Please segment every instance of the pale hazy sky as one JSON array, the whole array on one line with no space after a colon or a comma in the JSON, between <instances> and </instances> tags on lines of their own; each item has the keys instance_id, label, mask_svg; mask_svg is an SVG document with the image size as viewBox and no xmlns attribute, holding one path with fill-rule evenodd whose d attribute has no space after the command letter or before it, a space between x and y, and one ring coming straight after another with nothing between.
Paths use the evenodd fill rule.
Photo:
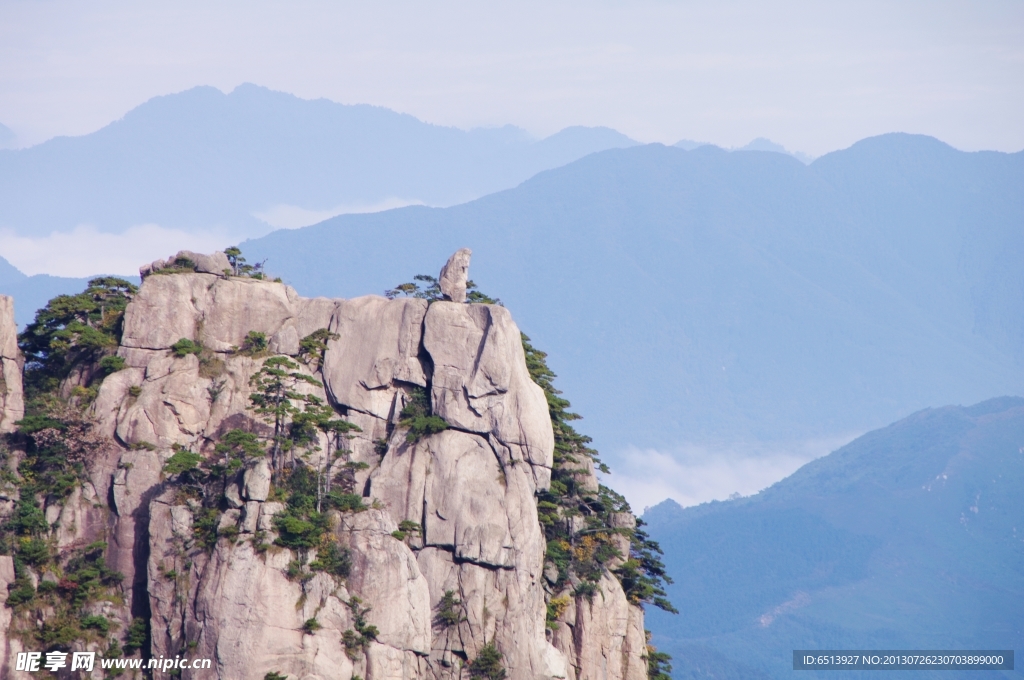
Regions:
<instances>
[{"instance_id":1,"label":"pale hazy sky","mask_svg":"<svg viewBox=\"0 0 1024 680\"><path fill-rule=\"evenodd\" d=\"M1024 139L1024 1L793 2L633 0L545 1L521 0L515 3L378 1L198 2L0 0L0 121L14 130L22 146L61 134L82 134L98 129L149 98L208 83L227 91L246 81L305 97L382 105L434 123L466 127L514 123L540 136L574 124L611 126L642 141L673 142L683 137L737 147L760 135L814 156L890 130L931 134L961 149L1021 150Z\"/></svg>"}]
</instances>

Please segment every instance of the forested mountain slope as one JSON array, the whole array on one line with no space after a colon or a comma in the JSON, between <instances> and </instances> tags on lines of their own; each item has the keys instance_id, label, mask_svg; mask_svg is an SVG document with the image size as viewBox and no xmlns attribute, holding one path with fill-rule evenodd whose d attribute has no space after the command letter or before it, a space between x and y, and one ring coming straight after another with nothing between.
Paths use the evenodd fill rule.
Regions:
<instances>
[{"instance_id":1,"label":"forested mountain slope","mask_svg":"<svg viewBox=\"0 0 1024 680\"><path fill-rule=\"evenodd\" d=\"M1020 649L1024 643L1024 616L1019 605L1024 597L1024 509L1019 498L1024 479L1024 398L998 398L967 407L927 409L880 430L873 431L754 496L683 509L668 500L643 515L652 536L661 542L674 584L667 589L683 616L668 616L652 611L648 621L659 647L674 654L675 678L792 678L792 649ZM977 677L1020 677L1015 673L980 672ZM948 677L949 670L932 673L915 672L915 677Z\"/></svg>"}]
</instances>

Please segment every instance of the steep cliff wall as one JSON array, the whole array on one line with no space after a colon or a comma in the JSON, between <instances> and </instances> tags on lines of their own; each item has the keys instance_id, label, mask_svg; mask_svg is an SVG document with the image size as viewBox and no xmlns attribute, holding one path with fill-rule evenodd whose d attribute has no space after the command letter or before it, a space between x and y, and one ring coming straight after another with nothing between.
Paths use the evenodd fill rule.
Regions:
<instances>
[{"instance_id":1,"label":"steep cliff wall","mask_svg":"<svg viewBox=\"0 0 1024 680\"><path fill-rule=\"evenodd\" d=\"M92 448L72 491L34 498L50 524L59 555L33 565L22 557L0 558L0 579L21 583L20 604L3 611L11 619L6 658L40 638L24 631L48 619L41 599L40 580L61 578L95 544L111 574L82 605L113 625L101 635L78 619L78 639L62 640L63 648L109 651L111 637L127 655L211 658L213 671L182 671L182 677L263 678L270 672L293 678L464 678L487 669L481 660L495 653L509 679L638 680L647 676L643 613L609 570L628 557L632 517L623 515L605 540L620 552L597 566L586 586L568 566L553 564L544 522L561 522L572 538L596 531L580 511L538 510L538 499L566 486L560 482L548 398L531 377L520 333L505 307L413 298L304 299L281 283L159 262L146 268L144 282L126 308L116 360L107 360L109 375L74 392ZM7 379L2 424L20 420L20 370ZM11 438L8 469L43 449L30 433ZM581 489L599 490L589 457L570 473ZM18 358L2 343L4 367ZM593 539L567 550L593 550Z\"/></svg>"},{"instance_id":2,"label":"steep cliff wall","mask_svg":"<svg viewBox=\"0 0 1024 680\"><path fill-rule=\"evenodd\" d=\"M21 375L23 363L17 345L17 327L14 316L13 298L0 294L0 433L14 432L15 424L24 416L24 406Z\"/></svg>"}]
</instances>

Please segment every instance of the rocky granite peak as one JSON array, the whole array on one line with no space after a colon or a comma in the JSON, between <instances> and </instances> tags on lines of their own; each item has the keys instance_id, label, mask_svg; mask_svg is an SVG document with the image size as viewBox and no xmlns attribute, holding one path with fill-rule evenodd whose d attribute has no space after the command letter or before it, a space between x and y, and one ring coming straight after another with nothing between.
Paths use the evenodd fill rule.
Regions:
<instances>
[{"instance_id":1,"label":"rocky granite peak","mask_svg":"<svg viewBox=\"0 0 1024 680\"><path fill-rule=\"evenodd\" d=\"M182 655L213 659L214 672L183 670L182 678L383 679L501 677L513 679L639 680L648 676L641 599L615 571L626 567L636 520L598 482L586 447L566 444L565 424L552 418L542 355L528 345L508 310L495 304L465 304L469 249L454 254L439 277L444 299L364 297L351 299L303 298L286 285L239 272L238 259L185 253L144 267L141 288L123 289L123 326L114 345L84 354L96 369L60 374L83 376L50 421L28 418L4 447L10 470L61 470L67 484L21 481L2 508L15 556L0 557L0 574L9 592L1 654L5 677L32 677L12 670L13 654L43 644L39 631L63 625L62 648L151 657ZM1 430L22 419L21 368L9 298L0 298L0 358L4 371ZM56 462L44 457L46 445L86 452ZM89 591L74 569L93 563ZM77 598L74 612L61 603L69 591ZM46 523L25 523L36 512Z\"/></svg>"},{"instance_id":2,"label":"rocky granite peak","mask_svg":"<svg viewBox=\"0 0 1024 680\"><path fill-rule=\"evenodd\" d=\"M458 303L465 302L468 282L468 272L472 251L468 248L462 248L455 252L441 269L439 280L439 286L444 299Z\"/></svg>"}]
</instances>

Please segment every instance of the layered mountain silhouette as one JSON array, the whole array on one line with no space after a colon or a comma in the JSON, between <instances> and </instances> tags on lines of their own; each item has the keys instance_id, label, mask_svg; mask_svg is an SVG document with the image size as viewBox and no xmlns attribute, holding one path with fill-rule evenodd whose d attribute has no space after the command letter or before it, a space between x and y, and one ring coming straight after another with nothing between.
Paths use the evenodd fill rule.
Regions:
<instances>
[{"instance_id":1,"label":"layered mountain silhouette","mask_svg":"<svg viewBox=\"0 0 1024 680\"><path fill-rule=\"evenodd\" d=\"M868 139L805 165L780 153L729 153L709 146L686 151L654 145L596 153L561 168L543 172L516 188L446 209L411 207L376 214L341 216L301 230L277 232L242 245L246 254L308 295L351 296L382 292L421 273L432 273L457 246L475 250L470 274L485 291L506 301L536 345L548 351L564 391L587 420L582 426L608 454L625 445L669 447L681 441L787 440L867 431L921 408L942 403L972 403L995 394L1024 394L1024 153L962 153L930 137L895 134Z\"/></svg>"},{"instance_id":2,"label":"layered mountain silhouette","mask_svg":"<svg viewBox=\"0 0 1024 680\"><path fill-rule=\"evenodd\" d=\"M538 174L520 186L443 210L416 206L374 214L341 216L302 230L280 231L244 244L245 254L308 295L352 296L381 292L420 273L432 273L457 246L474 248L472 275L486 292L506 300L537 345L548 351L575 408L588 418L583 427L612 458L624 446L671 448L681 442L789 441L866 431L920 408L940 403L970 403L995 394L1024 393L1024 203L1024 154L963 153L929 137L897 134L871 138L805 165L780 153L725 151L709 146L687 150L651 145L604 151ZM244 97L267 98L290 110L384 119L447 139L472 140L476 134L435 127L383 110L301 100L249 86L228 95L202 88L152 102L96 134L9 153L37 160L81 144L83 158L124 179L123 202L92 197L98 209L128 213L143 205L204 219L245 201L218 197L244 186L253 195L280 181L301 193L301 181L283 181L310 149L300 133L291 162L248 157L242 179L224 188L214 181L240 166L230 153L213 148L212 137L231 125ZM15 294L20 324L53 293L78 290L80 281L6 273L0 292ZM172 130L161 150L180 148L176 155L149 154L152 130L162 115L161 130ZM583 153L597 131L570 130L555 137L582 140L572 153ZM128 157L101 155L101 139L120 139ZM91 193L70 181L52 183L68 196ZM204 110L191 100L212 101L223 115L182 113ZM337 165L354 174L356 159L339 153ZM52 196L41 201L58 213L70 208ZM159 197L145 193L159 178L164 178ZM328 172L327 166L309 162L305 172Z\"/></svg>"},{"instance_id":3,"label":"layered mountain silhouette","mask_svg":"<svg viewBox=\"0 0 1024 680\"><path fill-rule=\"evenodd\" d=\"M769 151L789 155L805 163L811 162L813 158L801 152L791 152L781 145L763 137L758 137L742 147L728 149L731 151ZM684 139L677 142L673 146L686 150L691 150L711 144L705 142L700 142L688 139Z\"/></svg>"},{"instance_id":4,"label":"layered mountain silhouette","mask_svg":"<svg viewBox=\"0 0 1024 680\"><path fill-rule=\"evenodd\" d=\"M607 128L571 127L538 142L516 126L468 131L425 123L411 116L369 105L344 105L326 100L309 101L247 83L226 94L210 86L152 99L97 132L79 137L59 137L27 149L0 151L0 228L12 228L22 235L44 235L88 223L106 232L120 232L131 226L152 223L185 230L218 228L241 234L265 233L269 228L255 217L282 205L315 212L371 206L390 201L446 206L513 186L544 169L562 165L595 151L636 144L626 136Z\"/></svg>"},{"instance_id":5,"label":"layered mountain silhouette","mask_svg":"<svg viewBox=\"0 0 1024 680\"><path fill-rule=\"evenodd\" d=\"M647 616L657 647L674 655L674 678L791 678L793 649L1022 649L1024 640L1024 508L1019 499L1024 480L1024 398L998 398L972 406L928 409L864 436L754 496L682 509L669 499L644 514L651 535L660 541L674 583L668 590L681 616L651 610ZM953 673L958 677L1021 677L1018 672ZM914 677L949 677L950 671L915 672ZM801 671L800 677L835 677L835 673Z\"/></svg>"}]
</instances>

